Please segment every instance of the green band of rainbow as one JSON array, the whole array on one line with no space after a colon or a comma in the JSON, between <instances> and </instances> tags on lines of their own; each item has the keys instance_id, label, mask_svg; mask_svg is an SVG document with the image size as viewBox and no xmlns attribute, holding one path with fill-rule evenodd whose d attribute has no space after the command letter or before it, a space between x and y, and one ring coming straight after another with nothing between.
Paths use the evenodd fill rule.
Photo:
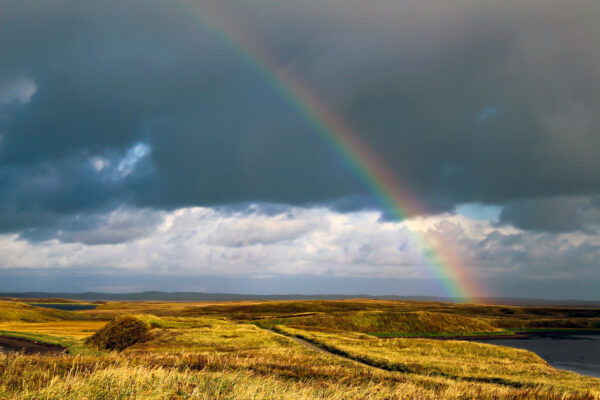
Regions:
<instances>
[{"instance_id":1,"label":"green band of rainbow","mask_svg":"<svg viewBox=\"0 0 600 400\"><path fill-rule=\"evenodd\" d=\"M423 214L422 210L418 203L403 187L392 172L372 150L367 146L347 123L320 100L317 95L288 71L282 68L245 32L240 29L240 25L206 3L193 5L188 3L180 2L198 20L204 28L234 49L242 59L268 82L291 104L301 113L344 159L357 176L361 178L372 193L376 195L397 219L402 220L409 216ZM435 243L425 235L414 231L413 244L422 250L425 261L439 281L448 295L462 301L471 301L480 295L480 291L461 261L448 246L436 239Z\"/></svg>"}]
</instances>

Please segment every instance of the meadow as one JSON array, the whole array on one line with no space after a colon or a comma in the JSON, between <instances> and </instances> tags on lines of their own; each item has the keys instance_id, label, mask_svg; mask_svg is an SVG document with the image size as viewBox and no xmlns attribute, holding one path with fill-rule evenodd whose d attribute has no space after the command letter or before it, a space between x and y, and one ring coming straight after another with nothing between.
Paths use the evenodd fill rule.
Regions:
<instances>
[{"instance_id":1,"label":"meadow","mask_svg":"<svg viewBox=\"0 0 600 400\"><path fill-rule=\"evenodd\" d=\"M37 307L13 301L0 302L0 335L25 338L65 346L65 354L0 354L0 398L7 399L386 399L600 399L600 380L552 368L547 362L528 351L458 340L438 340L416 337L495 335L509 335L528 330L551 329L598 329L600 310L564 308L533 308L396 301L344 300L340 301L287 301L218 303L112 302L101 304L93 310L67 312Z\"/></svg>"}]
</instances>

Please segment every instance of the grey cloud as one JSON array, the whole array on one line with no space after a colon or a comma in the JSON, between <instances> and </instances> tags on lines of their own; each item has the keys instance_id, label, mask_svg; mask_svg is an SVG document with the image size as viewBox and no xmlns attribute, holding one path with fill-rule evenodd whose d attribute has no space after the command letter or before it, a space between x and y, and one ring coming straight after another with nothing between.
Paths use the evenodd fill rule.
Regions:
<instances>
[{"instance_id":1,"label":"grey cloud","mask_svg":"<svg viewBox=\"0 0 600 400\"><path fill-rule=\"evenodd\" d=\"M82 214L70 216L61 219L54 225L48 227L27 229L21 233L20 237L31 242L40 242L54 239L64 243L81 243L89 245L118 244L152 235L157 227L163 220L161 213L151 210L137 210L120 208L109 213L89 214Z\"/></svg>"},{"instance_id":2,"label":"grey cloud","mask_svg":"<svg viewBox=\"0 0 600 400\"><path fill-rule=\"evenodd\" d=\"M16 102L17 103L24 104L28 103L37 90L37 87L34 82L24 77L21 77L12 81L5 82L3 86L0 87L0 104L4 105Z\"/></svg>"},{"instance_id":3,"label":"grey cloud","mask_svg":"<svg viewBox=\"0 0 600 400\"><path fill-rule=\"evenodd\" d=\"M309 294L328 294L337 293L357 295L361 294L384 295L394 294L420 296L426 293L436 293L436 286L429 281L421 279L408 279L331 277L304 275L249 279L245 277L224 277L216 275L156 274L125 272L119 269L106 269L103 273L91 272L85 269L76 268L65 270L55 268L30 270L26 273L17 269L3 271L3 279L0 283L0 291L5 292L32 291L64 292L71 293L76 286L80 291L111 292L136 292L148 290L257 294L288 294L292 293Z\"/></svg>"},{"instance_id":4,"label":"grey cloud","mask_svg":"<svg viewBox=\"0 0 600 400\"><path fill-rule=\"evenodd\" d=\"M363 294L378 295L422 296L432 295L446 296L431 280L399 278L337 277L307 275L281 276L267 278L249 279L245 277L224 277L212 275L156 274L125 272L117 268L100 273L77 268L67 270L53 268L24 271L17 269L3 271L3 278L0 282L0 292L19 292L36 291L73 293L75 287L79 293L84 291L128 293L151 290L177 292L183 291L218 293L269 294L340 294L359 295ZM533 279L522 277L516 279L510 276L494 279L495 287L504 297L557 299L577 299L598 302L597 288L600 283L596 276L583 282L575 280L563 280L559 286L544 279Z\"/></svg>"},{"instance_id":5,"label":"grey cloud","mask_svg":"<svg viewBox=\"0 0 600 400\"><path fill-rule=\"evenodd\" d=\"M126 176L115 176L115 170L109 166L100 171L95 169L89 157L84 155L59 160L53 163L34 164L30 166L5 166L0 169L0 183L1 191L0 202L2 206L0 214L0 232L7 232L55 226L61 223L62 218L69 218L74 215L98 212L107 212L123 203L132 202L137 197L147 193L148 183L152 178L150 174L152 169L147 160L141 159L134 165ZM107 162L117 165L122 158L122 153L105 155Z\"/></svg>"},{"instance_id":6,"label":"grey cloud","mask_svg":"<svg viewBox=\"0 0 600 400\"><path fill-rule=\"evenodd\" d=\"M500 222L514 225L522 229L543 231L564 232L580 230L587 231L596 231L600 225L600 197L554 197L548 198L522 200L510 203L504 207L500 215Z\"/></svg>"},{"instance_id":7,"label":"grey cloud","mask_svg":"<svg viewBox=\"0 0 600 400\"><path fill-rule=\"evenodd\" d=\"M499 280L507 282L512 278L516 281L521 279L533 281L538 280L543 280L547 282L549 292L551 287L560 287L561 280L572 285L576 282L594 281L598 279L597 272L598 268L597 261L600 254L600 247L597 234L582 236L576 233L543 233L533 232L503 233L499 231L492 231L480 242L472 242L474 262L478 265L483 273L491 277L491 281Z\"/></svg>"},{"instance_id":8,"label":"grey cloud","mask_svg":"<svg viewBox=\"0 0 600 400\"><path fill-rule=\"evenodd\" d=\"M260 245L266 246L281 243L290 243L313 232L326 230L329 224L325 219L320 220L312 218L306 218L304 210L276 204L252 204L244 208L240 205L236 207L220 207L215 210L219 216L220 221L207 237L206 241L210 246L241 247Z\"/></svg>"}]
</instances>

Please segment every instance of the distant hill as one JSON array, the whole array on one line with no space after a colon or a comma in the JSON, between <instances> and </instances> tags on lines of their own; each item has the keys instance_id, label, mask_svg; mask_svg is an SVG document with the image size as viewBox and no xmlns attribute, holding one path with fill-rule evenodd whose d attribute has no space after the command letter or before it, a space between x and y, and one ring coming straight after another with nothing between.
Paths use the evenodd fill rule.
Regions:
<instances>
[{"instance_id":1,"label":"distant hill","mask_svg":"<svg viewBox=\"0 0 600 400\"><path fill-rule=\"evenodd\" d=\"M67 299L85 301L183 301L187 302L202 301L235 301L254 300L258 301L277 300L321 300L364 299L422 301L445 302L457 302L461 299L442 297L418 296L374 296L366 294L349 295L337 294L326 294L312 295L290 294L257 295L245 294L217 293L185 292L170 292L148 291L136 293L99 293L95 292L75 293L23 292L0 293L0 297L24 299ZM529 298L477 298L477 302L488 304L518 305L529 306L555 306L578 307L600 307L600 301L570 300L572 299L558 300L535 299Z\"/></svg>"}]
</instances>

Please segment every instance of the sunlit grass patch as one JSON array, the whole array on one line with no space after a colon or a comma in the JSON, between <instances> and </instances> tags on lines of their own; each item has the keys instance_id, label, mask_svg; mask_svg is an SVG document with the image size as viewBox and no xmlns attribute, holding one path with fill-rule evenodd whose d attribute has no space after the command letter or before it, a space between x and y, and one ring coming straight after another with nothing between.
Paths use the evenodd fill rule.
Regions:
<instances>
[{"instance_id":1,"label":"sunlit grass patch","mask_svg":"<svg viewBox=\"0 0 600 400\"><path fill-rule=\"evenodd\" d=\"M573 373L554 369L538 356L529 351L499 346L462 341L446 341L423 339L378 339L368 335L353 333L335 333L308 331L281 326L276 328L283 333L301 337L331 351L384 369L412 374L440 376L456 380L498 384L518 388L540 388L557 394L575 392L584 393L588 391L600 397L600 379L587 377Z\"/></svg>"},{"instance_id":2,"label":"sunlit grass patch","mask_svg":"<svg viewBox=\"0 0 600 400\"><path fill-rule=\"evenodd\" d=\"M132 349L137 350L171 352L189 351L202 352L229 352L265 349L281 346L282 341L287 340L277 335L263 330L251 324L239 323L207 318L198 318L194 319L163 319L164 326L171 329L163 329L157 332L154 340Z\"/></svg>"},{"instance_id":3,"label":"sunlit grass patch","mask_svg":"<svg viewBox=\"0 0 600 400\"><path fill-rule=\"evenodd\" d=\"M321 366L322 371L330 371L332 379L325 379L320 375L306 376L298 375L296 370L290 368L287 375L277 370L265 373L249 368L232 368L218 360L202 360L198 362L184 355L177 357L154 355L133 358L114 353L106 356L85 356L81 357L51 356L0 355L0 398L12 400L39 399L242 399L355 399L390 400L394 399L429 400L590 400L598 398L590 394L566 393L560 395L538 388L522 389L493 384L452 380L445 378L414 375L406 379L396 373L373 370L342 364L344 368ZM276 366L280 364L280 360L273 360Z\"/></svg>"},{"instance_id":4,"label":"sunlit grass patch","mask_svg":"<svg viewBox=\"0 0 600 400\"><path fill-rule=\"evenodd\" d=\"M10 322L0 323L0 330L7 331L15 331L46 335L81 339L91 336L99 329L103 327L106 323L105 321L57 321L53 322L34 323Z\"/></svg>"},{"instance_id":5,"label":"sunlit grass patch","mask_svg":"<svg viewBox=\"0 0 600 400\"><path fill-rule=\"evenodd\" d=\"M277 318L256 322L260 327L269 328L279 325L285 325L305 329L312 329L326 331L349 331L373 334L377 336L443 336L506 333L512 333L494 327L484 320L476 318L450 314L425 311L404 312L374 311L364 311L338 315L331 315L323 314L285 318Z\"/></svg>"}]
</instances>

